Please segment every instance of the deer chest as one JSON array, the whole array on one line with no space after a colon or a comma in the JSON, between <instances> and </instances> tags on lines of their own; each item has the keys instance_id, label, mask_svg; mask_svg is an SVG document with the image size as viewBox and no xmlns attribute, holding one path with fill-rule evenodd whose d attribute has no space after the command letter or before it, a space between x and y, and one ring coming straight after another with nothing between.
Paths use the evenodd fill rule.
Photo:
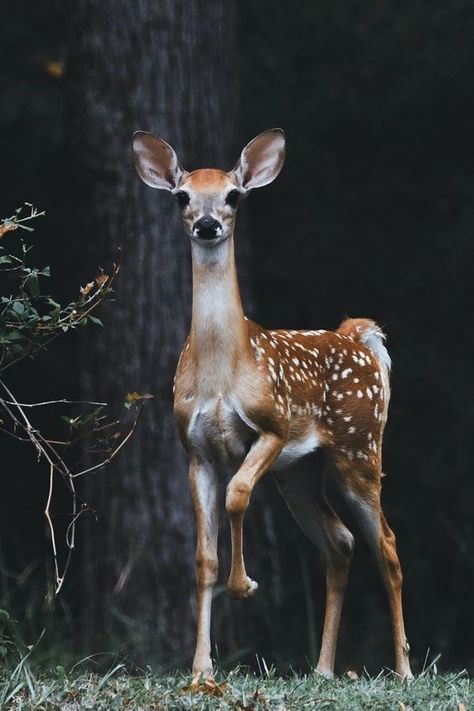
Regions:
<instances>
[{"instance_id":1,"label":"deer chest","mask_svg":"<svg viewBox=\"0 0 474 711\"><path fill-rule=\"evenodd\" d=\"M187 431L187 438L192 447L201 457L223 465L230 464L241 464L257 434L247 425L239 414L239 408L231 400L219 395L206 399L197 399L193 405Z\"/></svg>"}]
</instances>

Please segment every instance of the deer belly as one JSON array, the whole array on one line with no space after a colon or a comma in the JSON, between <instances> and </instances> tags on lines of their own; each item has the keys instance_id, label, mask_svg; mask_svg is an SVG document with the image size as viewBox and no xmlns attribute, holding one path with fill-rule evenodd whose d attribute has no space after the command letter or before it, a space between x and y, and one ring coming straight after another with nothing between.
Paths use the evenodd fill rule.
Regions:
<instances>
[{"instance_id":1,"label":"deer belly","mask_svg":"<svg viewBox=\"0 0 474 711\"><path fill-rule=\"evenodd\" d=\"M243 421L232 407L220 399L200 403L193 414L188 429L188 437L192 447L204 457L213 460L217 459L223 463L233 461L243 461L251 445L255 434Z\"/></svg>"},{"instance_id":2,"label":"deer belly","mask_svg":"<svg viewBox=\"0 0 474 711\"><path fill-rule=\"evenodd\" d=\"M287 466L298 460L307 454L315 450L320 446L321 442L318 432L315 426L312 424L302 433L296 437L290 437L281 452L279 456L273 464L271 470L278 470Z\"/></svg>"}]
</instances>

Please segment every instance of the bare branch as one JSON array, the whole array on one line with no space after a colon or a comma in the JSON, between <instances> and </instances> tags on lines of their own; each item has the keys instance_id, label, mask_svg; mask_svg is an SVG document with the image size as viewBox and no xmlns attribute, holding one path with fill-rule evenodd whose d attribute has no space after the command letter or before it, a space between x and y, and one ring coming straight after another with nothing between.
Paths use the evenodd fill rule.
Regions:
<instances>
[{"instance_id":1,"label":"bare branch","mask_svg":"<svg viewBox=\"0 0 474 711\"><path fill-rule=\"evenodd\" d=\"M21 407L27 407L31 408L63 403L70 404L80 404L101 406L106 407L108 403L91 401L79 400L57 399L59 400L53 400L41 402L33 403L21 403L14 401L7 401L9 400L2 401L9 405L17 405Z\"/></svg>"},{"instance_id":2,"label":"bare branch","mask_svg":"<svg viewBox=\"0 0 474 711\"><path fill-rule=\"evenodd\" d=\"M54 467L50 464L49 473L49 486L46 506L44 512L46 519L48 523L51 537L51 542L53 553L53 559L56 584L55 594L56 596L62 586L65 577L60 577L55 532L50 513L50 508L53 491L54 479Z\"/></svg>"},{"instance_id":3,"label":"bare branch","mask_svg":"<svg viewBox=\"0 0 474 711\"><path fill-rule=\"evenodd\" d=\"M101 407L107 404L88 401L71 401L66 399L50 401L39 403L22 403L18 402L6 384L0 378L0 385L7 394L8 399L0 399L0 405L9 417L15 430L20 430L24 436L9 431L4 428L0 430L21 441L30 441L36 449L39 461L42 456L47 462L49 470L49 482L47 498L44 513L50 532L53 557L55 581L55 596L59 593L63 585L75 545L76 528L77 522L81 515L92 510L83 502L78 512L78 500L74 482L75 478L104 468L110 463L129 440L135 431L143 410L144 402L140 406L132 424L125 436L110 449L105 449L108 455L95 465L74 473L54 445L58 444L68 448L82 437L74 438L68 441L60 442L45 438L40 431L33 426L22 408L30 408L61 403L72 404L84 404ZM51 505L54 487L54 473L59 473L67 486L71 495L72 503L71 520L66 530L65 541L68 550L65 561L61 569L59 560L56 534L51 514ZM91 429L83 436L94 435L118 424L118 419ZM100 421L104 417L97 417L96 422Z\"/></svg>"},{"instance_id":4,"label":"bare branch","mask_svg":"<svg viewBox=\"0 0 474 711\"><path fill-rule=\"evenodd\" d=\"M114 458L122 448L128 441L133 434L137 426L143 410L144 404L140 408L131 428L128 433L122 441L112 452L109 457L108 457L100 463L96 465L72 475L73 478L75 478L100 469L108 465Z\"/></svg>"}]
</instances>

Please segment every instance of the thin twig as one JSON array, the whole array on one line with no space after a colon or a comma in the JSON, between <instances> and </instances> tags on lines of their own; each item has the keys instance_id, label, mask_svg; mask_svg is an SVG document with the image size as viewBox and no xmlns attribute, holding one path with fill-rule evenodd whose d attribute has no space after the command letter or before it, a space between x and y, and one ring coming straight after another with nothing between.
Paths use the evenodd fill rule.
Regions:
<instances>
[{"instance_id":1,"label":"thin twig","mask_svg":"<svg viewBox=\"0 0 474 711\"><path fill-rule=\"evenodd\" d=\"M57 400L53 400L41 402L33 403L20 403L16 401L7 401L9 400L2 401L7 404L12 405L23 407L30 407L30 408L62 403L71 404L81 404L94 405L106 407L108 403L91 401L81 400L77 400L59 399Z\"/></svg>"},{"instance_id":2,"label":"thin twig","mask_svg":"<svg viewBox=\"0 0 474 711\"><path fill-rule=\"evenodd\" d=\"M61 578L59 574L59 567L58 562L56 541L55 532L50 513L50 506L52 497L54 480L54 467L50 464L49 475L49 486L46 506L44 512L46 519L48 523L51 537L51 542L53 553L53 558L56 584L55 595L57 594L62 586L64 578Z\"/></svg>"},{"instance_id":3,"label":"thin twig","mask_svg":"<svg viewBox=\"0 0 474 711\"><path fill-rule=\"evenodd\" d=\"M8 395L8 400L0 398L0 405L8 415L15 429L21 430L27 437L22 437L3 428L1 430L22 441L31 441L37 452L39 460L43 456L49 467L49 482L48 493L44 512L50 532L55 574L55 596L59 593L63 585L75 544L76 525L79 518L89 508L83 503L78 513L78 503L74 480L77 477L103 468L111 462L132 436L137 426L143 410L144 403L142 403L129 431L115 448L110 451L107 457L97 464L75 473L73 473L57 450L54 445L70 446L73 442L57 442L45 438L32 424L22 408L61 403L98 405L104 407L106 403L98 403L87 401L70 401L66 400L48 401L41 403L19 403L5 383L0 379L0 385ZM72 498L72 519L66 531L66 544L68 551L61 572L59 562L57 540L53 522L51 516L51 504L54 486L54 472L59 473L68 487ZM94 434L111 426L118 424L118 419L94 429L89 433Z\"/></svg>"},{"instance_id":4,"label":"thin twig","mask_svg":"<svg viewBox=\"0 0 474 711\"><path fill-rule=\"evenodd\" d=\"M102 462L96 465L74 474L71 476L74 478L87 474L102 468L109 464L115 457L122 448L128 441L133 434L137 426L143 410L144 405L141 406L129 432L122 441L112 453Z\"/></svg>"}]
</instances>

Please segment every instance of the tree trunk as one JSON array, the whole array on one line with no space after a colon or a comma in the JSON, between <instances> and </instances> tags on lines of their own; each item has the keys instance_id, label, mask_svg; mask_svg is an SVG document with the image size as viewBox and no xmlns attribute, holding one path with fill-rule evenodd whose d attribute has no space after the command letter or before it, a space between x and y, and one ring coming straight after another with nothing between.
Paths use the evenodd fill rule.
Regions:
<instances>
[{"instance_id":1,"label":"tree trunk","mask_svg":"<svg viewBox=\"0 0 474 711\"><path fill-rule=\"evenodd\" d=\"M98 513L98 523L84 526L85 609L90 653L113 641L115 650L126 651L168 666L190 661L194 639L194 522L188 490L186 456L178 440L172 414L172 378L190 320L191 281L189 247L181 228L177 207L167 194L144 187L131 167L130 144L133 130L149 130L172 143L187 169L214 165L230 169L240 147L236 140L237 92L234 3L229 0L171 0L130 2L123 0L73 0L68 71L69 97L67 121L75 188L74 219L80 227L76 257L85 266L110 263L121 247L121 271L116 284L115 301L103 309L104 331L88 330L84 337L83 388L85 395L119 405L128 392L151 393L155 398L148 404L135 435L109 469L91 476L85 484L84 498ZM248 610L221 597L216 602L215 634L221 651L234 652L249 644L247 638L265 631L260 605L253 603ZM278 564L270 555L274 530L268 506L260 502L257 516L248 518L248 539L258 536L260 549L248 554L256 569L259 557L266 560L266 576L277 591ZM224 545L228 547L227 521Z\"/></svg>"}]
</instances>

